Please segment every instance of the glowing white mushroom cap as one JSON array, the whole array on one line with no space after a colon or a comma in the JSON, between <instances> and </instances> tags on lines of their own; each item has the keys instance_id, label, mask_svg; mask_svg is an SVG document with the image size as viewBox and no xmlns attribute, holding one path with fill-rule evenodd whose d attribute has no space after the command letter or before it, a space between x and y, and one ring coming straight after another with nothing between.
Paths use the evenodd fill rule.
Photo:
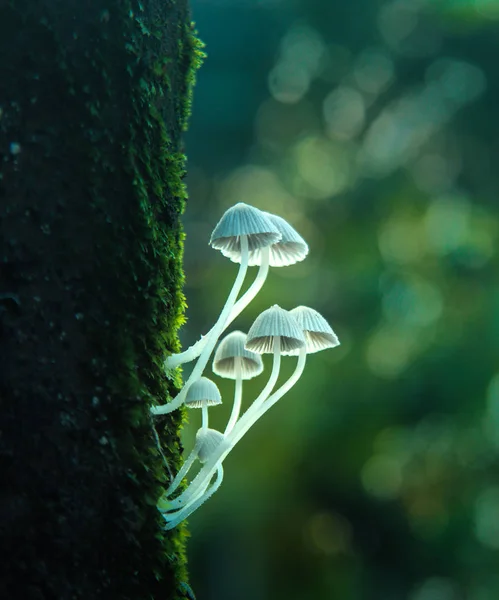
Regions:
<instances>
[{"instance_id":1,"label":"glowing white mushroom cap","mask_svg":"<svg viewBox=\"0 0 499 600\"><path fill-rule=\"evenodd\" d=\"M208 428L206 429L200 428L196 435L196 441L199 445L198 457L201 462L205 463L213 452L224 439L224 435L220 432L216 430Z\"/></svg>"},{"instance_id":2,"label":"glowing white mushroom cap","mask_svg":"<svg viewBox=\"0 0 499 600\"><path fill-rule=\"evenodd\" d=\"M281 238L281 234L276 226L262 211L244 203L238 203L226 211L215 228L211 236L210 244L213 248L218 249L226 256L234 259L239 256L239 263L241 251L240 236L246 235L248 240L248 248L251 253L261 247L268 246L276 242Z\"/></svg>"},{"instance_id":3,"label":"glowing white mushroom cap","mask_svg":"<svg viewBox=\"0 0 499 600\"><path fill-rule=\"evenodd\" d=\"M306 344L307 353L314 353L329 348L337 347L340 343L338 338L324 317L315 310L304 306L298 306L290 311L304 332ZM293 350L288 352L282 352L285 354L298 354L298 351Z\"/></svg>"},{"instance_id":4,"label":"glowing white mushroom cap","mask_svg":"<svg viewBox=\"0 0 499 600\"><path fill-rule=\"evenodd\" d=\"M277 228L281 234L281 239L271 245L269 262L270 266L277 267L283 267L292 265L305 259L309 250L307 243L287 221L279 216L265 212L264 213L272 222ZM250 252L248 265L252 266L261 264L262 256L261 249L257 249ZM241 262L235 256L233 262Z\"/></svg>"},{"instance_id":5,"label":"glowing white mushroom cap","mask_svg":"<svg viewBox=\"0 0 499 600\"><path fill-rule=\"evenodd\" d=\"M263 363L260 355L245 348L245 344L247 335L240 331L233 331L224 338L220 343L215 354L212 367L214 373L222 377L232 379L236 379L236 367L238 360L240 365L241 377L244 381L250 379L262 373L263 369Z\"/></svg>"},{"instance_id":6,"label":"glowing white mushroom cap","mask_svg":"<svg viewBox=\"0 0 499 600\"><path fill-rule=\"evenodd\" d=\"M266 353L272 353L274 349L274 343L277 336L280 338L280 348L283 353L298 350L305 345L305 339L303 331L293 316L287 311L276 305L275 305L263 312L258 316L248 332L246 344L247 349L261 354Z\"/></svg>"},{"instance_id":7,"label":"glowing white mushroom cap","mask_svg":"<svg viewBox=\"0 0 499 600\"><path fill-rule=\"evenodd\" d=\"M201 377L190 386L186 394L185 405L190 408L200 408L204 405L211 406L218 405L222 403L221 395L219 390L215 383L206 377Z\"/></svg>"}]
</instances>

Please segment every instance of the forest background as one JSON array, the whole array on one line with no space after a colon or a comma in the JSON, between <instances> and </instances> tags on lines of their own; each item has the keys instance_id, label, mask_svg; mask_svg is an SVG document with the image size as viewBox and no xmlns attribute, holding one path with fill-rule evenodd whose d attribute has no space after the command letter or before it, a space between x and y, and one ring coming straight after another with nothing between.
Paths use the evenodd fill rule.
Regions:
<instances>
[{"instance_id":1,"label":"forest background","mask_svg":"<svg viewBox=\"0 0 499 600\"><path fill-rule=\"evenodd\" d=\"M499 2L492 0L337 0L191 0L192 12L209 57L198 74L191 124L187 138L189 202L185 213L187 322L180 333L185 346L209 329L219 312L235 274L235 266L207 246L210 233L223 211L236 202L245 202L284 216L310 243L310 257L296 266L272 270L263 291L233 326L247 331L257 314L276 302L285 308L310 304L327 318L343 342L339 348L312 356L301 381L246 437L226 461L226 479L220 491L190 519L189 555L193 589L201 600L320 600L496 600L499 596L499 288L497 156L499 152ZM232 383L218 380L226 405L212 411L212 426L222 429L231 408ZM186 447L190 448L200 416L192 414L183 434ZM264 385L258 378L245 387L246 403Z\"/></svg>"}]
</instances>

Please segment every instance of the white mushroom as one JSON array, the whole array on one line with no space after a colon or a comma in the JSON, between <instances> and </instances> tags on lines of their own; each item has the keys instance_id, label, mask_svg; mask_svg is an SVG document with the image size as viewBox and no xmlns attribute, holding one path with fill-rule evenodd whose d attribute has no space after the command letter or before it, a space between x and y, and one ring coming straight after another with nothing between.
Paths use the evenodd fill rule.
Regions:
<instances>
[{"instance_id":1,"label":"white mushroom","mask_svg":"<svg viewBox=\"0 0 499 600\"><path fill-rule=\"evenodd\" d=\"M235 424L239 416L242 399L242 386L243 380L248 380L260 374L263 370L263 363L260 355L245 349L246 335L240 331L233 331L224 338L220 343L215 354L212 367L213 372L217 375L221 377L235 380L235 387L233 408L227 425L224 434L228 435Z\"/></svg>"},{"instance_id":2,"label":"white mushroom","mask_svg":"<svg viewBox=\"0 0 499 600\"><path fill-rule=\"evenodd\" d=\"M281 237L270 245L262 246L249 251L248 266L259 266L258 274L252 284L239 300L235 303L225 324L226 329L234 320L250 303L256 296L263 286L269 271L269 266L276 267L290 266L305 259L309 250L307 243L286 220L276 215L262 211L265 216L270 220L280 233ZM167 369L171 370L180 365L195 359L202 351L212 332L212 331L182 353L172 355L165 362ZM222 253L236 263L241 262L241 253L233 250L229 246L220 248Z\"/></svg>"},{"instance_id":3,"label":"white mushroom","mask_svg":"<svg viewBox=\"0 0 499 600\"><path fill-rule=\"evenodd\" d=\"M249 415L247 421L239 423L237 431L233 431L231 438L232 443L235 444L257 420L291 389L301 376L305 367L307 354L315 353L319 351L338 346L340 342L331 327L320 313L308 307L300 306L290 311L303 332L305 337L306 343L304 347L283 349L283 355L298 355L298 361L294 372L284 384Z\"/></svg>"},{"instance_id":4,"label":"white mushroom","mask_svg":"<svg viewBox=\"0 0 499 600\"><path fill-rule=\"evenodd\" d=\"M185 505L191 503L199 494L199 490L205 488L219 465L229 453L236 443L258 417L259 409L268 397L277 382L280 366L281 350L288 352L305 347L305 338L302 330L292 315L277 305L275 305L259 315L248 332L246 349L260 353L273 353L273 365L270 378L260 394L233 428L231 434L227 435L223 441L213 453L185 491L176 500ZM238 431L242 431L241 435L236 435Z\"/></svg>"},{"instance_id":5,"label":"white mushroom","mask_svg":"<svg viewBox=\"0 0 499 600\"><path fill-rule=\"evenodd\" d=\"M217 479L214 485L208 488L209 480L203 488L199 488L188 503L183 503L179 497L167 503L167 507L161 510L165 520L178 523L185 518L194 510L198 507L216 491L221 484L223 479L223 467L217 470ZM196 457L204 464L218 447L224 439L224 435L218 431L213 429L206 429L200 428L197 433L195 447L191 453L191 455L184 465L188 464L190 457L195 455L185 472L180 471L175 480L167 491L166 496L171 495L185 475ZM190 505L194 506L191 511L187 512Z\"/></svg>"},{"instance_id":6,"label":"white mushroom","mask_svg":"<svg viewBox=\"0 0 499 600\"><path fill-rule=\"evenodd\" d=\"M201 462L205 462L200 455L207 456L206 451L202 449L207 443L206 439L210 439L208 432L216 431L208 428L208 407L219 405L223 402L218 388L214 382L205 377L201 377L190 388L186 396L185 405L189 408L202 408L202 426L198 431L194 448L190 453L188 457L166 491L166 496L171 495L177 488L190 469L197 457Z\"/></svg>"},{"instance_id":7,"label":"white mushroom","mask_svg":"<svg viewBox=\"0 0 499 600\"><path fill-rule=\"evenodd\" d=\"M311 308L303 306L299 306L289 311L297 321L304 332L307 350L307 354L311 354L328 348L332 348L341 345L338 338L324 317L318 312ZM296 350L287 353L290 354L297 354Z\"/></svg>"},{"instance_id":8,"label":"white mushroom","mask_svg":"<svg viewBox=\"0 0 499 600\"><path fill-rule=\"evenodd\" d=\"M211 406L220 405L222 401L221 395L219 390L215 383L206 377L201 377L191 385L186 395L184 404L189 408L202 408L202 429L208 429L208 407Z\"/></svg>"},{"instance_id":9,"label":"white mushroom","mask_svg":"<svg viewBox=\"0 0 499 600\"><path fill-rule=\"evenodd\" d=\"M203 373L212 351L225 327L244 280L248 265L249 252L278 241L282 236L276 227L261 211L243 203L240 203L226 211L212 233L210 244L215 248L225 252L230 252L231 256L240 256L240 266L239 271L231 291L216 323L207 336L198 360L190 376L179 394L168 404L151 408L153 414L166 414L178 408L184 402L186 394L189 388Z\"/></svg>"}]
</instances>

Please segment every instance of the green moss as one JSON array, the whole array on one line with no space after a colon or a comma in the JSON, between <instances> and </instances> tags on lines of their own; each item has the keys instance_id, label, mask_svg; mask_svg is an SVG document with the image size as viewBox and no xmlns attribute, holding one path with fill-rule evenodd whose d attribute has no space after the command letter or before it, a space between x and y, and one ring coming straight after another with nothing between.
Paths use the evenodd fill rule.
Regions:
<instances>
[{"instance_id":1,"label":"green moss","mask_svg":"<svg viewBox=\"0 0 499 600\"><path fill-rule=\"evenodd\" d=\"M176 395L180 382L179 378L172 383L164 376L163 363L168 353L179 350L177 331L184 321L185 299L182 290L184 278L182 268L184 235L179 222L187 195L183 180L185 175L185 157L178 149L181 130L185 129L190 108L195 72L203 59L202 43L196 38L192 26L185 24L178 41L178 55L159 54L142 76L134 99L134 118L130 123L130 143L128 147L128 161L136 198L136 212L134 231L137 241L131 268L145 300L142 320L133 314L133 330L128 333L133 340L141 340L144 351L135 383L132 371L140 357L136 355L124 359L129 366L128 375L122 383L127 390L136 386L138 394L146 402L140 405L147 411L152 402L165 401L168 395ZM185 597L185 586L188 588L185 552L186 529L180 526L173 532L166 533L156 532L156 538L164 549L162 553L151 557L151 567L159 581L165 577L165 571L169 571L177 583L178 597ZM149 445L148 448L137 448L137 470L147 470L149 485L142 489L146 507L155 506L164 489L166 479L165 470L160 453ZM166 457L172 470L178 470L181 460L179 433L184 417L182 410L163 420L160 436ZM161 39L155 32L167 33L167 25L157 21L149 24L139 21L139 33ZM148 430L150 426L149 415L135 411L129 417L133 427ZM159 99L169 98L176 117L176 126L172 129L167 121L164 107ZM180 91L177 97L172 97L172 80ZM140 55L140 43L131 54ZM164 525L160 516L156 511L158 526ZM125 347L124 340L119 345Z\"/></svg>"},{"instance_id":2,"label":"green moss","mask_svg":"<svg viewBox=\"0 0 499 600\"><path fill-rule=\"evenodd\" d=\"M187 130L188 120L191 114L192 106L192 95L195 83L196 74L207 55L204 51L205 45L199 38L193 22L188 27L186 25L185 36L180 38L178 43L179 49L179 59L181 62L186 61L188 65L186 79L187 85L187 89L181 109L182 121L183 130Z\"/></svg>"}]
</instances>

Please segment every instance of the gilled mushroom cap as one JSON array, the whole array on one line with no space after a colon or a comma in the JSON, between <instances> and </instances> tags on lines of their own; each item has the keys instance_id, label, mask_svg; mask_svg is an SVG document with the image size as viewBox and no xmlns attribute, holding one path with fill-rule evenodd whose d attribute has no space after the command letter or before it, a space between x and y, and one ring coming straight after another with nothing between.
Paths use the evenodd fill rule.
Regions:
<instances>
[{"instance_id":1,"label":"gilled mushroom cap","mask_svg":"<svg viewBox=\"0 0 499 600\"><path fill-rule=\"evenodd\" d=\"M307 353L314 353L328 348L332 348L340 344L338 338L324 317L315 310L304 306L299 306L290 311L304 332L306 344ZM295 350L288 352L284 354L297 354L299 353Z\"/></svg>"},{"instance_id":2,"label":"gilled mushroom cap","mask_svg":"<svg viewBox=\"0 0 499 600\"><path fill-rule=\"evenodd\" d=\"M278 229L281 234L281 239L271 245L270 250L269 264L273 267L283 267L292 265L305 259L309 251L308 245L305 241L291 225L284 219L279 216L265 212L264 213ZM262 258L262 252L260 248L250 252L248 264L251 266L260 265ZM233 262L240 262L240 255L234 255L230 257Z\"/></svg>"},{"instance_id":3,"label":"gilled mushroom cap","mask_svg":"<svg viewBox=\"0 0 499 600\"><path fill-rule=\"evenodd\" d=\"M215 228L210 239L210 245L214 248L220 250L224 255L236 259L238 256L240 261L241 249L240 236L247 235L249 253L259 248L273 244L281 238L281 234L275 225L262 211L244 203L238 203L226 211Z\"/></svg>"},{"instance_id":4,"label":"gilled mushroom cap","mask_svg":"<svg viewBox=\"0 0 499 600\"><path fill-rule=\"evenodd\" d=\"M220 432L211 428L204 429L200 428L196 435L196 441L200 444L198 453L198 457L202 464L206 462L211 454L219 445L224 440L224 435Z\"/></svg>"},{"instance_id":5,"label":"gilled mushroom cap","mask_svg":"<svg viewBox=\"0 0 499 600\"><path fill-rule=\"evenodd\" d=\"M249 330L245 347L249 350L262 354L265 353L273 353L275 338L279 335L281 352L285 353L289 353L294 350L298 350L305 345L305 339L303 331L293 316L287 311L277 305L276 304L259 315Z\"/></svg>"},{"instance_id":6,"label":"gilled mushroom cap","mask_svg":"<svg viewBox=\"0 0 499 600\"><path fill-rule=\"evenodd\" d=\"M215 383L206 377L201 377L190 386L187 392L184 404L190 408L200 408L204 405L210 406L222 404L221 394Z\"/></svg>"},{"instance_id":7,"label":"gilled mushroom cap","mask_svg":"<svg viewBox=\"0 0 499 600\"><path fill-rule=\"evenodd\" d=\"M241 371L241 379L247 380L259 375L263 370L263 363L260 355L245 348L246 334L240 331L233 331L226 336L220 343L215 354L212 367L214 373L222 377L232 379L236 379L236 367L237 361L240 361Z\"/></svg>"}]
</instances>

